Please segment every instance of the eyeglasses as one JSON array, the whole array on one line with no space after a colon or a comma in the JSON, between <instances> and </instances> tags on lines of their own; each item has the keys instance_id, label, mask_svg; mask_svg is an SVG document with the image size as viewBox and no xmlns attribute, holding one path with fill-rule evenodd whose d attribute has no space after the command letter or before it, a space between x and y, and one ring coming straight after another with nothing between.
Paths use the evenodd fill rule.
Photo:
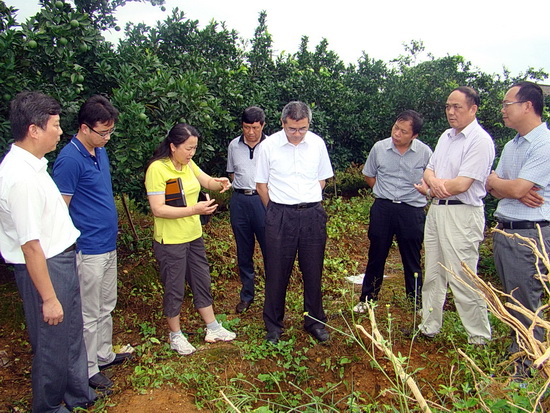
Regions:
<instances>
[{"instance_id":1,"label":"eyeglasses","mask_svg":"<svg viewBox=\"0 0 550 413\"><path fill-rule=\"evenodd\" d=\"M90 130L94 132L100 136L100 137L104 138L114 133L116 129L116 127L114 127L108 130L103 132L99 132L92 128L90 125L86 124Z\"/></svg>"},{"instance_id":2,"label":"eyeglasses","mask_svg":"<svg viewBox=\"0 0 550 413\"><path fill-rule=\"evenodd\" d=\"M308 131L309 127L296 128L286 127L289 133L294 134L298 132L301 134L305 134Z\"/></svg>"},{"instance_id":3,"label":"eyeglasses","mask_svg":"<svg viewBox=\"0 0 550 413\"><path fill-rule=\"evenodd\" d=\"M524 103L528 101L514 101L512 102L502 102L502 109L506 109L507 107L512 105L515 104L520 103Z\"/></svg>"}]
</instances>

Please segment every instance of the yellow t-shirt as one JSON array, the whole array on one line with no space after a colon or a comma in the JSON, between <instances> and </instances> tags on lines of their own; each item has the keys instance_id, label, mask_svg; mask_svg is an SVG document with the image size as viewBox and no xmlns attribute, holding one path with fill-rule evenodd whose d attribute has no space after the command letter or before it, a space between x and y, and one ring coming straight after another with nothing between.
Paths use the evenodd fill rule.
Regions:
<instances>
[{"instance_id":1,"label":"yellow t-shirt","mask_svg":"<svg viewBox=\"0 0 550 413\"><path fill-rule=\"evenodd\" d=\"M197 177L202 171L192 160L186 165L182 165L182 171L177 171L169 158L154 161L146 170L145 184L147 195L165 194L166 181L176 178L181 178L183 189L188 207L192 206L197 203L201 186ZM192 215L192 216L173 219L154 217L154 238L157 242L167 244L178 244L192 241L202 236L202 228L200 222L199 215Z\"/></svg>"}]
</instances>

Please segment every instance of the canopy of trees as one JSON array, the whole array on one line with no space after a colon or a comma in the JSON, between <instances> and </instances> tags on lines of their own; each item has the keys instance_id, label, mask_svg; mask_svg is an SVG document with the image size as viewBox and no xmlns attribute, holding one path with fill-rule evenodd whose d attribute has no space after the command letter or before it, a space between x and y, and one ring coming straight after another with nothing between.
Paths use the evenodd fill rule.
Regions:
<instances>
[{"instance_id":1,"label":"canopy of trees","mask_svg":"<svg viewBox=\"0 0 550 413\"><path fill-rule=\"evenodd\" d=\"M8 117L10 100L21 90L40 90L58 99L63 107L62 126L68 136L76 131L76 114L81 103L92 94L99 93L107 95L121 112L116 134L109 144L115 190L143 203L143 166L158 143L176 122L187 122L198 128L203 138L197 158L200 165L212 174L224 174L227 143L240 132L239 118L243 108L253 104L266 109L268 134L278 129L281 109L288 101L298 99L310 104L314 112L312 129L326 139L335 169L344 169L352 162L363 163L373 143L388 136L396 115L403 109L415 109L425 117L425 126L420 138L433 147L440 134L447 126L443 103L452 88L468 84L480 91L482 102L478 119L496 140L499 149L514 133L502 126L499 103L510 84L520 79L542 80L548 78L546 73L529 68L515 79L506 71L501 75L490 75L479 71L459 55L436 58L425 51L421 42L413 41L405 47L405 53L389 62L373 59L365 53L356 64L345 65L324 39L310 52L308 38L304 35L296 53L274 56L266 12L261 12L253 39L245 40L222 24L213 21L201 29L197 21L188 19L181 10L175 9L167 19L153 27L142 24L129 24L125 29L125 37L116 48L102 37L101 29L117 27L111 12L125 4L125 0L75 0L75 5L62 1L42 0L39 13L25 22L16 22L16 10L0 0L0 97L5 102L0 109L0 150L5 154L11 141ZM164 0L147 0L154 5L162 5Z\"/></svg>"}]
</instances>

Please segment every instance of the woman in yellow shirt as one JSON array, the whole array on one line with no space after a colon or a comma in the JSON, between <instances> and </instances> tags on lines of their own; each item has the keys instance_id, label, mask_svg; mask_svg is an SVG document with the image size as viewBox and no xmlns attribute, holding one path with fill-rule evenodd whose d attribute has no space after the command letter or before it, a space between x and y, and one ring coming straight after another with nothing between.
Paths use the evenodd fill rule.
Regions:
<instances>
[{"instance_id":1,"label":"woman in yellow shirt","mask_svg":"<svg viewBox=\"0 0 550 413\"><path fill-rule=\"evenodd\" d=\"M190 286L193 296L194 305L206 324L205 342L232 341L237 335L227 330L216 320L212 306L211 281L199 216L212 214L218 206L213 200L198 202L198 197L201 187L225 193L232 185L227 177L215 178L203 172L192 160L198 144L199 132L191 126L183 123L174 126L166 137L158 146L148 164L146 172L145 184L149 203L154 216L154 238L153 245L155 256L160 266L160 272L164 290L163 307L170 331L170 347L183 355L192 354L196 349L181 332L180 314L186 283ZM165 201L166 181L180 177L187 206L178 207L167 205Z\"/></svg>"}]
</instances>

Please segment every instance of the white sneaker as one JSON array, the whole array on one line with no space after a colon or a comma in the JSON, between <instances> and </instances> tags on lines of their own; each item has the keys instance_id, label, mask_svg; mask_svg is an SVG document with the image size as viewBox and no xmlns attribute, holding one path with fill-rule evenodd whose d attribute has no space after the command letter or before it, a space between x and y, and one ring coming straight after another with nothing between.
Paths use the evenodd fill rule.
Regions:
<instances>
[{"instance_id":1,"label":"white sneaker","mask_svg":"<svg viewBox=\"0 0 550 413\"><path fill-rule=\"evenodd\" d=\"M196 348L188 342L187 338L183 334L179 334L170 339L170 347L177 352L182 355L187 355L191 354L196 351Z\"/></svg>"},{"instance_id":2,"label":"white sneaker","mask_svg":"<svg viewBox=\"0 0 550 413\"><path fill-rule=\"evenodd\" d=\"M206 332L205 341L210 343L214 343L218 341L231 341L236 338L236 334L227 330L222 325L220 328L214 331L210 329L206 328Z\"/></svg>"},{"instance_id":3,"label":"white sneaker","mask_svg":"<svg viewBox=\"0 0 550 413\"><path fill-rule=\"evenodd\" d=\"M353 309L354 312L359 314L363 314L367 312L367 305L365 302L361 302L361 300Z\"/></svg>"}]
</instances>

